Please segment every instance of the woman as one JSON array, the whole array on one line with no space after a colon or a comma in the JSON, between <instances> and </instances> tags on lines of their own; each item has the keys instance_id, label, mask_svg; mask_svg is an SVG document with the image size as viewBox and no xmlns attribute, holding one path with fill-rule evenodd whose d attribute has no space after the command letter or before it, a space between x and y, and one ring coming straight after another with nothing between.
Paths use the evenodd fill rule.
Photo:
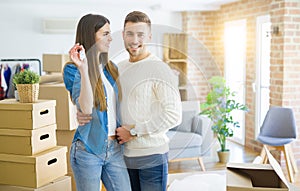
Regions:
<instances>
[{"instance_id":1,"label":"woman","mask_svg":"<svg viewBox=\"0 0 300 191\"><path fill-rule=\"evenodd\" d=\"M121 145L118 144L115 135L115 129L120 126L119 121L119 116L118 105L121 98L120 88L118 80L118 71L116 67L112 62L108 61L107 51L112 40L110 32L110 22L105 16L89 14L82 17L78 23L76 35L76 43L69 52L73 64L67 64L64 69L64 80L66 87L70 92L73 101L79 110L85 114L91 114L91 121L84 125L79 125L75 133L70 153L70 160L76 183L77 191L99 191L100 187L100 178L105 186L107 191L127 190L131 190L128 174L123 158L123 154L121 150Z\"/></svg>"}]
</instances>

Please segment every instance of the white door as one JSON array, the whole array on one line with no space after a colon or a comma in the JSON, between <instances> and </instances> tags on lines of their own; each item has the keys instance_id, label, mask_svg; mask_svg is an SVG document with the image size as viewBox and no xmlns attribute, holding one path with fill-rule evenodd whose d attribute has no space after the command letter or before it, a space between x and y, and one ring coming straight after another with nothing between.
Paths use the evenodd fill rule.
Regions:
<instances>
[{"instance_id":1,"label":"white door","mask_svg":"<svg viewBox=\"0 0 300 191\"><path fill-rule=\"evenodd\" d=\"M241 20L231 21L225 23L224 35L225 55L225 76L226 82L230 89L236 93L235 99L240 103L245 104L245 81L246 59L246 24L247 24L245 19ZM233 119L239 122L241 128L234 128L234 135L233 140L243 145L245 141L245 112L241 111L233 111Z\"/></svg>"},{"instance_id":2,"label":"white door","mask_svg":"<svg viewBox=\"0 0 300 191\"><path fill-rule=\"evenodd\" d=\"M269 97L270 89L269 91L270 79L270 54L271 32L270 34L271 28L270 15L261 16L257 17L256 24L257 31L256 34L257 38L256 41L257 46L256 69L256 81L253 85L253 88L256 94L256 107L255 115L256 113L255 122L255 136L257 137L266 114L270 106Z\"/></svg>"}]
</instances>

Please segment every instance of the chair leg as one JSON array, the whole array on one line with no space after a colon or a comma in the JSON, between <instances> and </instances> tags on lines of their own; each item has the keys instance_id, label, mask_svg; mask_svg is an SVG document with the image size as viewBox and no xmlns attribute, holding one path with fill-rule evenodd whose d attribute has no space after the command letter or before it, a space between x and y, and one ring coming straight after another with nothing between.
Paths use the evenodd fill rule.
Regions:
<instances>
[{"instance_id":1,"label":"chair leg","mask_svg":"<svg viewBox=\"0 0 300 191\"><path fill-rule=\"evenodd\" d=\"M200 166L203 171L206 171L202 157L194 157L190 158L181 158L169 160L168 162L176 162L180 161L193 160L197 160Z\"/></svg>"},{"instance_id":2,"label":"chair leg","mask_svg":"<svg viewBox=\"0 0 300 191\"><path fill-rule=\"evenodd\" d=\"M288 146L286 145L282 146L284 147L283 149L284 155L286 162L287 169L290 182L293 183L294 181L294 176L292 166L290 155Z\"/></svg>"},{"instance_id":3,"label":"chair leg","mask_svg":"<svg viewBox=\"0 0 300 191\"><path fill-rule=\"evenodd\" d=\"M294 181L294 173L297 173L298 171L298 169L295 160L294 155L292 151L291 145L289 144L282 146L272 146L264 145L267 149L271 151L272 150L277 150L281 152L283 152L286 163L286 166L289 180L292 184ZM268 162L267 156L265 150L266 149L262 149L260 156L262 157L262 163L265 164Z\"/></svg>"},{"instance_id":4,"label":"chair leg","mask_svg":"<svg viewBox=\"0 0 300 191\"><path fill-rule=\"evenodd\" d=\"M198 162L201 167L203 171L206 171L203 161L202 157L199 157L198 160Z\"/></svg>"},{"instance_id":5,"label":"chair leg","mask_svg":"<svg viewBox=\"0 0 300 191\"><path fill-rule=\"evenodd\" d=\"M295 173L298 173L298 169L295 159L293 151L290 144L289 144L287 145L286 146L287 150L288 148L288 153L290 157L292 166Z\"/></svg>"},{"instance_id":6,"label":"chair leg","mask_svg":"<svg viewBox=\"0 0 300 191\"><path fill-rule=\"evenodd\" d=\"M261 160L261 164L266 164L268 160L266 152L264 148L265 147L267 147L265 144L262 149L260 154Z\"/></svg>"}]
</instances>

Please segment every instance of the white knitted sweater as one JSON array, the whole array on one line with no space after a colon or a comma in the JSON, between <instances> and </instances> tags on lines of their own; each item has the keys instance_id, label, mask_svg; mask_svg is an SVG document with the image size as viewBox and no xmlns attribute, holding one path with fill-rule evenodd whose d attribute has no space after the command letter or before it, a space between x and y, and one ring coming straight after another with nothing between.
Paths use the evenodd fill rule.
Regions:
<instances>
[{"instance_id":1,"label":"white knitted sweater","mask_svg":"<svg viewBox=\"0 0 300 191\"><path fill-rule=\"evenodd\" d=\"M169 150L168 143L168 139L165 133L171 128L175 127L181 123L181 114L182 114L180 94L176 85L176 79L174 74L168 65L153 55L151 55L141 61L135 62L123 61L118 65L122 90L121 112L122 122L123 125L134 125L138 136L129 142L126 143L124 153L126 157L145 156L155 154L161 154L165 153Z\"/></svg>"}]
</instances>

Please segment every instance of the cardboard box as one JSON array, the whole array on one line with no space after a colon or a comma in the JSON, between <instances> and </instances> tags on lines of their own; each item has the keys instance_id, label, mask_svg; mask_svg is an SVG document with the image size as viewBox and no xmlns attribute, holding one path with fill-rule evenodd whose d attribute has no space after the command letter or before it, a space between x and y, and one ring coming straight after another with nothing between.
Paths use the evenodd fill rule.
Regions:
<instances>
[{"instance_id":1,"label":"cardboard box","mask_svg":"<svg viewBox=\"0 0 300 191\"><path fill-rule=\"evenodd\" d=\"M66 62L68 62L70 59L68 54L43 54L43 71L48 72L59 72L61 73Z\"/></svg>"},{"instance_id":2,"label":"cardboard box","mask_svg":"<svg viewBox=\"0 0 300 191\"><path fill-rule=\"evenodd\" d=\"M56 100L39 100L34 103L21 103L13 99L6 99L1 101L0 102L0 129L33 129L54 124L56 124L55 110Z\"/></svg>"},{"instance_id":3,"label":"cardboard box","mask_svg":"<svg viewBox=\"0 0 300 191\"><path fill-rule=\"evenodd\" d=\"M56 130L57 142L57 144L63 146L67 146L68 151L67 152L67 171L68 171L67 175L71 177L72 187L72 191L76 191L76 185L72 169L70 162L70 150L74 136L76 130L70 130L72 131L66 130Z\"/></svg>"},{"instance_id":4,"label":"cardboard box","mask_svg":"<svg viewBox=\"0 0 300 191\"><path fill-rule=\"evenodd\" d=\"M70 191L72 190L71 185L71 177L69 176L63 176L39 188L20 187L18 186L0 185L0 191Z\"/></svg>"},{"instance_id":5,"label":"cardboard box","mask_svg":"<svg viewBox=\"0 0 300 191\"><path fill-rule=\"evenodd\" d=\"M242 163L231 163L227 164L227 191L282 191L286 191L290 190L289 188L289 184L286 179L279 164L278 163L267 149L266 150L270 164L264 164Z\"/></svg>"},{"instance_id":6,"label":"cardboard box","mask_svg":"<svg viewBox=\"0 0 300 191\"><path fill-rule=\"evenodd\" d=\"M14 154L25 155L33 155L51 148L56 146L56 126L55 124L43 127L32 130L8 129L0 129L0 153Z\"/></svg>"},{"instance_id":7,"label":"cardboard box","mask_svg":"<svg viewBox=\"0 0 300 191\"><path fill-rule=\"evenodd\" d=\"M70 130L72 131L66 130L61 130L57 129L56 132L56 137L58 146L59 145L66 146L70 147L72 143L76 130Z\"/></svg>"},{"instance_id":8,"label":"cardboard box","mask_svg":"<svg viewBox=\"0 0 300 191\"><path fill-rule=\"evenodd\" d=\"M57 129L62 130L72 130L77 128L78 126L76 115L77 110L75 105L71 101L69 93L66 89L64 84L62 83L58 83L60 84L40 84L39 94L39 98L42 99L51 99L56 100L56 117Z\"/></svg>"},{"instance_id":9,"label":"cardboard box","mask_svg":"<svg viewBox=\"0 0 300 191\"><path fill-rule=\"evenodd\" d=\"M67 174L66 156L67 148L62 146L57 146L53 148L37 154L32 156L15 155L7 154L0 154L0 184L28 187L34 188L38 188L45 185L58 178Z\"/></svg>"},{"instance_id":10,"label":"cardboard box","mask_svg":"<svg viewBox=\"0 0 300 191\"><path fill-rule=\"evenodd\" d=\"M68 172L67 175L68 176L72 177L71 178L72 191L77 191L76 186L76 184L74 176L72 171L70 172ZM99 190L101 191L101 189Z\"/></svg>"},{"instance_id":11,"label":"cardboard box","mask_svg":"<svg viewBox=\"0 0 300 191\"><path fill-rule=\"evenodd\" d=\"M72 171L70 163L70 150L74 136L76 130L68 131L70 130L56 130L57 144L61 146L67 146L67 166L68 172L70 172Z\"/></svg>"}]
</instances>

